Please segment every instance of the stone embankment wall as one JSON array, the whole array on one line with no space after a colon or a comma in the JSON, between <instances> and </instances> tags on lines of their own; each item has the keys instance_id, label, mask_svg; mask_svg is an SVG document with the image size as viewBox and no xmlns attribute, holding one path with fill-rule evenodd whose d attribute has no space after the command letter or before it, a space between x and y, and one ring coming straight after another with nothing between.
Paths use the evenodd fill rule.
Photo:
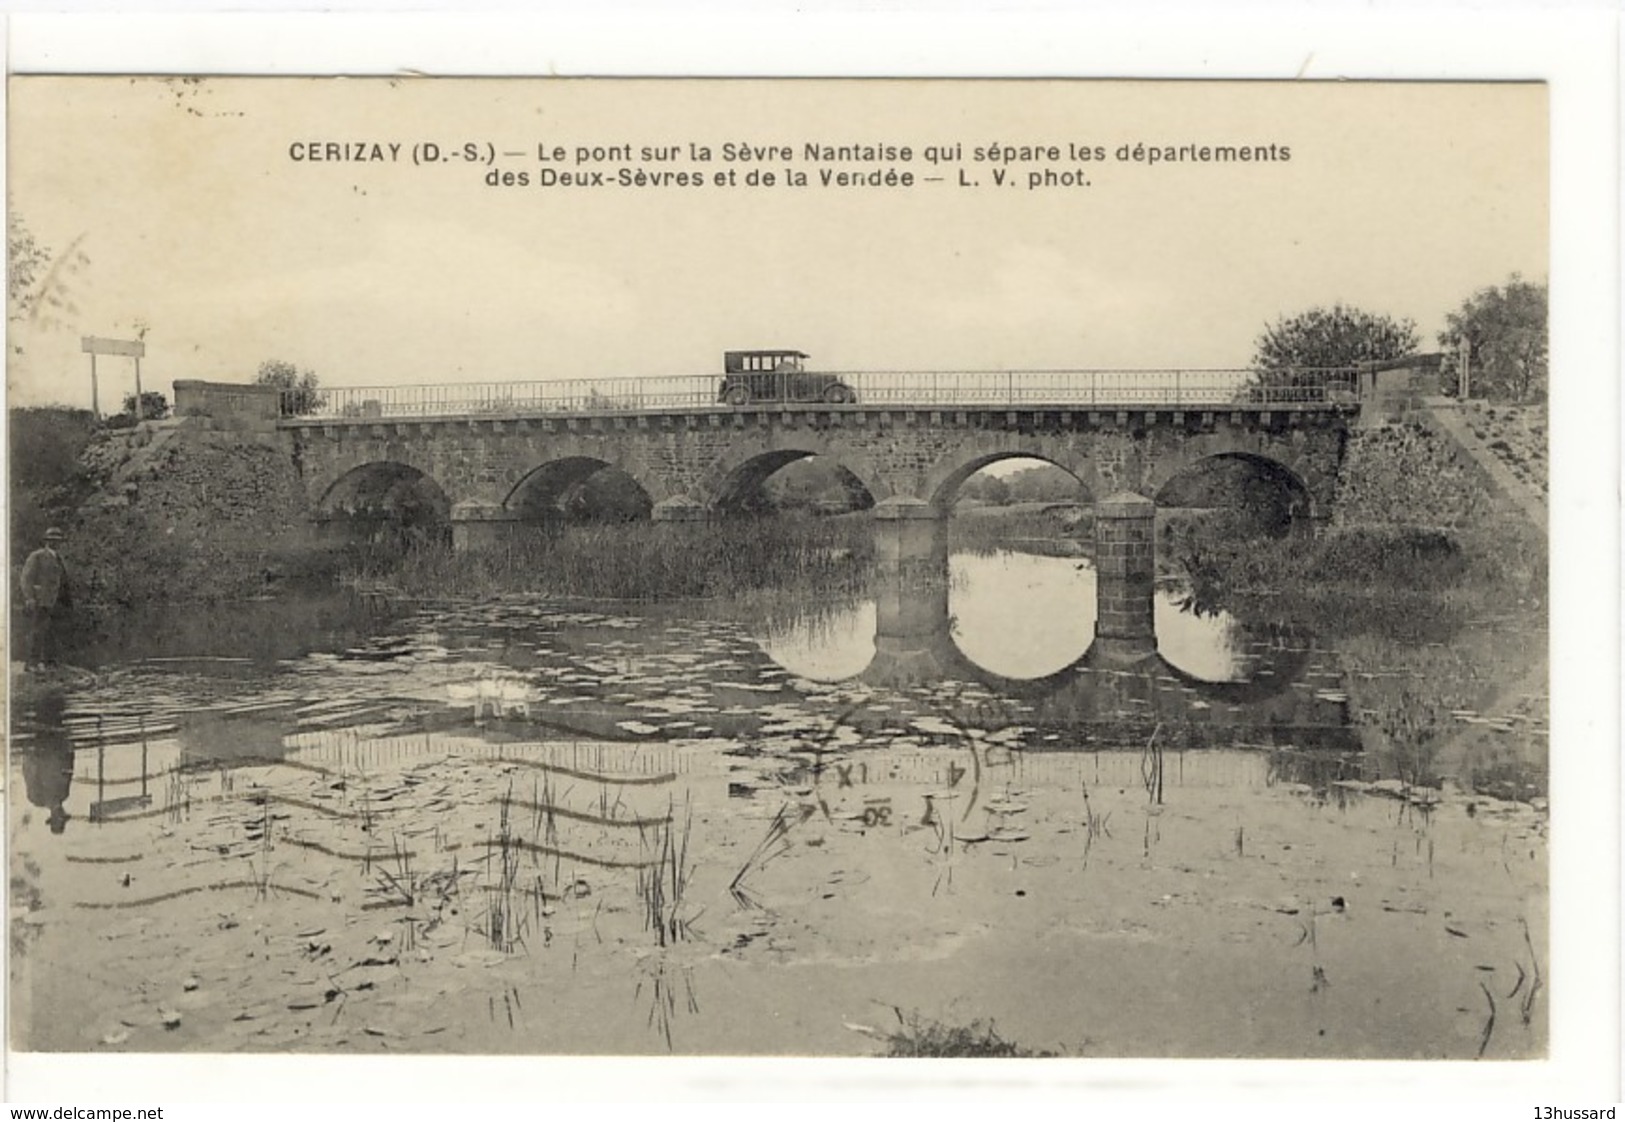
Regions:
<instances>
[{"instance_id":1,"label":"stone embankment wall","mask_svg":"<svg viewBox=\"0 0 1625 1122\"><path fill-rule=\"evenodd\" d=\"M1493 407L1440 396L1443 385L1453 376L1441 370L1440 355L1423 355L1374 366L1362 374L1362 407L1358 426L1351 431L1337 482L1333 525L1405 525L1452 529L1508 519L1526 520L1544 532L1546 521L1546 432L1544 408Z\"/></svg>"},{"instance_id":2,"label":"stone embankment wall","mask_svg":"<svg viewBox=\"0 0 1625 1122\"><path fill-rule=\"evenodd\" d=\"M312 541L305 491L288 456L273 436L218 429L207 418L182 418L107 434L87 449L83 464L99 486L70 529L70 556L81 585L91 599L128 604L146 600L231 599L258 594L303 563Z\"/></svg>"},{"instance_id":3,"label":"stone embankment wall","mask_svg":"<svg viewBox=\"0 0 1625 1122\"><path fill-rule=\"evenodd\" d=\"M1338 484L1334 526L1400 524L1456 529L1509 519L1526 520L1544 531L1544 461L1540 462L1537 480L1518 477L1497 461L1491 449L1482 446L1472 430L1459 420L1455 403L1432 403L1407 413L1403 419L1351 431Z\"/></svg>"},{"instance_id":4,"label":"stone embankment wall","mask_svg":"<svg viewBox=\"0 0 1625 1122\"><path fill-rule=\"evenodd\" d=\"M1350 433L1333 513L1334 526L1413 525L1453 529L1483 521L1496 507L1494 488L1483 472L1464 455L1454 441L1416 419L1355 430Z\"/></svg>"}]
</instances>

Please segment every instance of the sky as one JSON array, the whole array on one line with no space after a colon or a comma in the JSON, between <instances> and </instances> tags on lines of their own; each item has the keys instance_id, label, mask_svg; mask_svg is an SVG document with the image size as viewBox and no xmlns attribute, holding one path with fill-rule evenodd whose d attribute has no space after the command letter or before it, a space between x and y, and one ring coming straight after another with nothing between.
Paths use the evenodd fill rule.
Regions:
<instances>
[{"instance_id":1,"label":"sky","mask_svg":"<svg viewBox=\"0 0 1625 1122\"><path fill-rule=\"evenodd\" d=\"M176 378L245 381L273 357L316 371L325 386L517 381L716 373L723 349L795 347L826 371L1243 367L1261 330L1280 317L1338 301L1415 322L1428 350L1448 313L1479 287L1547 275L1547 96L1542 84L998 81L164 78L19 76L9 85L8 195L12 210L51 253L84 255L58 292L68 312L10 322L8 385L12 404L89 404L89 365L80 336L144 337L143 386L167 391ZM540 187L542 169L614 172L638 167L703 175L704 187ZM1288 147L1292 156L1253 163L1134 160L1135 145ZM809 161L805 144L909 146L912 160ZM914 187L820 186L818 169L911 172ZM397 158L362 162L295 159L310 145L400 145ZM990 163L973 152L989 146L1059 146L1062 158ZM102 358L102 404L134 387L129 360ZM421 141L450 153L472 143L480 161L412 162ZM791 148L759 163L722 160L726 144ZM576 147L631 145L633 158L577 164ZM1089 182L1029 190L1027 176L1047 169ZM487 186L490 170L528 175L529 186ZM642 146L677 146L680 160L643 162ZM960 158L927 163L925 148L956 146ZM774 186L744 186L751 168L775 173ZM785 186L786 167L809 174L808 187ZM1068 146L1103 150L1104 159L1074 160ZM710 147L713 161L692 160L690 144ZM734 187L712 182L732 168Z\"/></svg>"}]
</instances>

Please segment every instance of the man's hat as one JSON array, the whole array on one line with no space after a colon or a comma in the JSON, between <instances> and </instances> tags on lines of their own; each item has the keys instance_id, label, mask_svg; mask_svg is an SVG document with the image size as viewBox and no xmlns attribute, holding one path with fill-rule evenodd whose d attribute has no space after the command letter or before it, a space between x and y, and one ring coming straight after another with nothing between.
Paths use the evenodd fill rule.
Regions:
<instances>
[{"instance_id":1,"label":"man's hat","mask_svg":"<svg viewBox=\"0 0 1625 1122\"><path fill-rule=\"evenodd\" d=\"M65 536L62 530L56 527L49 527L44 534L44 540L49 541L58 541L63 540Z\"/></svg>"}]
</instances>

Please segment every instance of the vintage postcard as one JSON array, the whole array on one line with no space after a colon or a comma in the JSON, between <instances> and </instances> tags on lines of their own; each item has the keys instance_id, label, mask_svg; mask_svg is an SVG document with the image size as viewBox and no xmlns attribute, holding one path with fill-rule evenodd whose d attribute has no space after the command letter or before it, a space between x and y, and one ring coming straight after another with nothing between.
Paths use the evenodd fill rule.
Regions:
<instances>
[{"instance_id":1,"label":"vintage postcard","mask_svg":"<svg viewBox=\"0 0 1625 1122\"><path fill-rule=\"evenodd\" d=\"M1550 88L1540 82L195 77L191 75L16 75L8 85L10 543L9 1046L20 1053L141 1054L1545 1061L1553 1049L1548 575Z\"/></svg>"}]
</instances>

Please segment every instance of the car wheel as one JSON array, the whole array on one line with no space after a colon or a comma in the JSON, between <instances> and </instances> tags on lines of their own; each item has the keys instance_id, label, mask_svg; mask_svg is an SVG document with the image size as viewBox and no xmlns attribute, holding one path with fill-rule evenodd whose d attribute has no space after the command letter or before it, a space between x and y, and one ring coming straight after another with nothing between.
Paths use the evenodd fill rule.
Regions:
<instances>
[{"instance_id":1,"label":"car wheel","mask_svg":"<svg viewBox=\"0 0 1625 1122\"><path fill-rule=\"evenodd\" d=\"M744 385L737 384L726 389L723 395L724 402L731 406L742 406L750 403L751 397L749 388Z\"/></svg>"},{"instance_id":2,"label":"car wheel","mask_svg":"<svg viewBox=\"0 0 1625 1122\"><path fill-rule=\"evenodd\" d=\"M830 386L825 392L824 399L829 404L843 404L851 402L854 396L850 388L841 383Z\"/></svg>"}]
</instances>

